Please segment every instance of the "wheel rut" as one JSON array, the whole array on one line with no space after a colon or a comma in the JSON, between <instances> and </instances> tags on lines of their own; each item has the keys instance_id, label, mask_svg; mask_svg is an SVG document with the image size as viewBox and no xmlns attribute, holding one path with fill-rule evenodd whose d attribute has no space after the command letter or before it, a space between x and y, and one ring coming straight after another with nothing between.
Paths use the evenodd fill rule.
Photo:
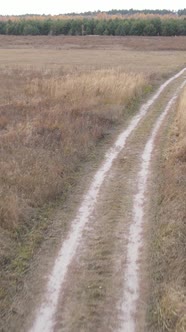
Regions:
<instances>
[{"instance_id":1,"label":"wheel rut","mask_svg":"<svg viewBox=\"0 0 186 332\"><path fill-rule=\"evenodd\" d=\"M132 120L128 127L122 132L113 146L107 153L102 164L96 173L89 189L82 199L82 203L72 224L70 231L63 243L55 261L53 269L49 275L42 303L36 311L34 321L23 327L22 331L37 332L49 332L56 331L74 332L79 331L83 332L96 331L104 332L117 331L143 331L145 327L144 319L140 318L145 316L145 295L140 293L140 284L145 275L141 271L145 263L143 240L143 224L146 220L145 209L141 213L141 228L136 236L141 245L135 248L135 238L132 238L134 219L134 203L136 196L140 191L140 176L144 161L144 149L150 138L151 148L148 158L148 168L149 166L155 140L159 127L173 105L185 78L185 70L183 70L163 84L157 92L146 104L142 106L139 112ZM140 208L144 209L144 195L148 196L146 191L147 183L147 176L146 176ZM139 299L142 304L140 310L136 310ZM160 114L165 114L159 121ZM134 261L129 260L134 255ZM133 266L132 273L129 266Z\"/></svg>"}]
</instances>

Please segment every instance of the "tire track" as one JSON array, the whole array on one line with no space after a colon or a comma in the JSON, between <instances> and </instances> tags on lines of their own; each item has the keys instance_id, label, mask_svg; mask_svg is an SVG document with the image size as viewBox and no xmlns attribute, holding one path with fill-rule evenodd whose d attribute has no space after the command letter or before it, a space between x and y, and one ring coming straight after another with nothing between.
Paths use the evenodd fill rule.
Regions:
<instances>
[{"instance_id":1,"label":"tire track","mask_svg":"<svg viewBox=\"0 0 186 332\"><path fill-rule=\"evenodd\" d=\"M75 254L81 239L82 233L86 224L91 220L91 216L93 212L99 195L100 189L104 181L106 176L111 168L114 161L125 146L127 140L131 133L135 130L139 123L146 115L151 105L155 102L166 87L173 81L179 77L185 72L185 68L172 77L163 84L161 86L151 99L141 107L139 112L132 120L129 126L119 136L114 145L106 154L103 163L95 175L91 185L86 195L85 195L76 217L73 221L69 235L63 243L55 262L54 267L48 280L45 296L39 309L35 320L30 332L49 332L53 330L54 320L54 315L56 311L61 288L64 282L70 264Z\"/></svg>"},{"instance_id":2,"label":"tire track","mask_svg":"<svg viewBox=\"0 0 186 332\"><path fill-rule=\"evenodd\" d=\"M142 230L144 219L144 208L146 200L146 195L147 183L150 171L150 164L155 141L158 131L166 116L178 97L179 92L183 88L186 83L186 79L182 84L177 90L173 97L171 98L162 114L159 117L156 122L153 130L151 135L146 144L142 156L142 161L141 168L137 176L137 193L134 197L133 210L133 222L130 227L129 232L128 244L127 249L127 264L125 273L124 292L122 307L122 311L123 321L122 325L118 331L123 332L127 331L134 332L135 330L135 320L136 306L140 291L139 286L139 271L140 267L139 258L140 250L142 246L143 242L142 234Z\"/></svg>"}]
</instances>

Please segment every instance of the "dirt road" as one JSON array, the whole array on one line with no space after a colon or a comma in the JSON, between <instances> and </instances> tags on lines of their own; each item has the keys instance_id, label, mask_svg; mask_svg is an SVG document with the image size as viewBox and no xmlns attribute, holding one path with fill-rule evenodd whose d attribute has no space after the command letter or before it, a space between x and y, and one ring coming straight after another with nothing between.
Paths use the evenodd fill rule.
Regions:
<instances>
[{"instance_id":1,"label":"dirt road","mask_svg":"<svg viewBox=\"0 0 186 332\"><path fill-rule=\"evenodd\" d=\"M37 307L29 310L29 319L25 319L25 324L21 321L14 326L14 331L46 332L55 331L75 332L80 331L98 331L102 332L117 331L146 331L145 317L148 289L146 239L146 225L148 221L148 200L150 193L149 179L152 175L150 171L154 148L158 148L157 136L161 135L161 125L166 122L169 112L173 112L176 99L185 82L185 68L162 85L146 104L142 106L138 113L118 137L113 147L109 149L104 158L103 162L91 181L88 191L81 195L80 199L81 203L79 209L74 214L74 218L71 222L71 227L58 252L49 275L42 277L43 289L43 295L36 300L37 294L33 294L32 302L38 303Z\"/></svg>"}]
</instances>

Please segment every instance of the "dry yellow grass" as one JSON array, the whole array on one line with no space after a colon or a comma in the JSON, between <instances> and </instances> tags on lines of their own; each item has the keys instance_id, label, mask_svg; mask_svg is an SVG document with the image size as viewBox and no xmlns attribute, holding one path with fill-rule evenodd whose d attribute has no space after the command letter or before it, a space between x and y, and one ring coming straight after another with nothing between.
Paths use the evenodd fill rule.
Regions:
<instances>
[{"instance_id":1,"label":"dry yellow grass","mask_svg":"<svg viewBox=\"0 0 186 332\"><path fill-rule=\"evenodd\" d=\"M145 79L143 75L134 73L125 73L121 68L89 71L85 73L78 73L65 75L57 77L52 77L43 79L34 79L27 89L27 94L37 96L42 99L46 98L51 102L56 101L60 102L61 101L69 106L77 107L86 107L90 108L96 105L100 105L101 109L105 105L120 105L125 106L133 98L142 94L145 83ZM96 112L100 112L98 108Z\"/></svg>"},{"instance_id":2,"label":"dry yellow grass","mask_svg":"<svg viewBox=\"0 0 186 332\"><path fill-rule=\"evenodd\" d=\"M159 204L154 221L154 226L152 262L153 266L152 273L153 284L152 297L152 301L153 305L151 318L153 323L152 331L171 332L182 332L186 331L186 287L185 283L186 277L186 262L185 258L186 228L185 222L186 214L186 206L185 202L186 192L186 183L185 179L186 169L186 115L185 111L186 103L186 88L181 95L177 107L177 112L174 124L173 124L169 139L169 143L164 152L164 159L160 165L160 177L158 181L161 181L158 194L159 198Z\"/></svg>"},{"instance_id":3,"label":"dry yellow grass","mask_svg":"<svg viewBox=\"0 0 186 332\"><path fill-rule=\"evenodd\" d=\"M91 154L95 154L98 143L108 136L118 124L128 118L132 109L131 105L149 89L148 80L143 74L126 73L123 69L72 71L65 73L64 71L2 68L1 72L2 84L5 90L0 89L2 104L0 108L0 248L0 310L2 317L10 310L11 300L24 278L24 274L28 267L31 259L44 238L46 230L49 225L48 214L52 208L50 203L54 203L60 197L60 203L64 202L68 194L76 183L83 163ZM11 95L4 93L10 86Z\"/></svg>"},{"instance_id":4,"label":"dry yellow grass","mask_svg":"<svg viewBox=\"0 0 186 332\"><path fill-rule=\"evenodd\" d=\"M45 51L49 49L60 50L70 49L75 53L76 51L81 49L86 50L91 49L91 51L98 50L131 50L135 50L148 51L166 51L170 50L175 51L186 51L186 36L169 37L165 37L157 36L159 37L137 36L61 36L22 36L0 35L0 49L12 49L10 50L20 49L40 49L45 48Z\"/></svg>"},{"instance_id":5,"label":"dry yellow grass","mask_svg":"<svg viewBox=\"0 0 186 332\"><path fill-rule=\"evenodd\" d=\"M177 119L178 123L179 131L182 137L185 137L186 135L186 104L186 88L185 88L180 98L178 106L178 110Z\"/></svg>"},{"instance_id":6,"label":"dry yellow grass","mask_svg":"<svg viewBox=\"0 0 186 332\"><path fill-rule=\"evenodd\" d=\"M186 89L185 89L180 98L178 107L177 122L178 129L179 135L179 143L177 147L177 155L180 159L182 161L186 161Z\"/></svg>"},{"instance_id":7,"label":"dry yellow grass","mask_svg":"<svg viewBox=\"0 0 186 332\"><path fill-rule=\"evenodd\" d=\"M18 225L28 218L34 208L52 200L64 193L73 182L74 173L80 162L97 142L102 139L112 125L121 119L130 102L143 94L147 82L142 74L127 74L118 69L91 71L87 73L70 74L61 76L57 73L38 73L38 77L31 72L29 82L25 82L24 92L22 91L20 99L15 100L14 105L1 107L0 121L1 133L0 151L1 159L1 168L0 181L1 185L0 204L0 226L10 230L20 226Z\"/></svg>"}]
</instances>

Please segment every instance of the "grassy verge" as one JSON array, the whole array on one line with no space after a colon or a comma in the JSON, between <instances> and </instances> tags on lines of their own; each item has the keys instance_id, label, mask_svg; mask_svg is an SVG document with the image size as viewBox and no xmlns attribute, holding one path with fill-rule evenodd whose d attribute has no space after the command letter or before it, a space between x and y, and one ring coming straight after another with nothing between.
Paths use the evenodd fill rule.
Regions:
<instances>
[{"instance_id":1,"label":"grassy verge","mask_svg":"<svg viewBox=\"0 0 186 332\"><path fill-rule=\"evenodd\" d=\"M168 143L164 145L163 154L161 157L159 166L158 193L158 204L153 222L153 231L151 251L152 267L152 275L151 273L152 283L151 288L152 294L150 310L150 331L173 332L181 332L186 331L186 263L185 259L186 255L185 249L186 237L186 206L185 202L186 192L186 116L185 110L186 106L186 88L181 96L177 105L177 112L175 120L170 130Z\"/></svg>"},{"instance_id":2,"label":"grassy verge","mask_svg":"<svg viewBox=\"0 0 186 332\"><path fill-rule=\"evenodd\" d=\"M82 165L90 155L112 132L120 123L125 121L135 110L141 96L148 92L150 87L146 78L140 74L129 74L117 69L92 71L84 73L69 73L26 70L17 70L2 72L4 84L8 88L11 76L14 83L11 87L13 92L5 98L5 105L0 107L0 165L1 169L0 176L0 228L1 232L0 239L1 250L0 255L1 270L0 275L0 310L3 318L9 309L12 299L22 286L24 276L28 269L30 261L44 239L47 235L50 217L54 210L56 205L63 202L76 184L81 175L79 171Z\"/></svg>"}]
</instances>

